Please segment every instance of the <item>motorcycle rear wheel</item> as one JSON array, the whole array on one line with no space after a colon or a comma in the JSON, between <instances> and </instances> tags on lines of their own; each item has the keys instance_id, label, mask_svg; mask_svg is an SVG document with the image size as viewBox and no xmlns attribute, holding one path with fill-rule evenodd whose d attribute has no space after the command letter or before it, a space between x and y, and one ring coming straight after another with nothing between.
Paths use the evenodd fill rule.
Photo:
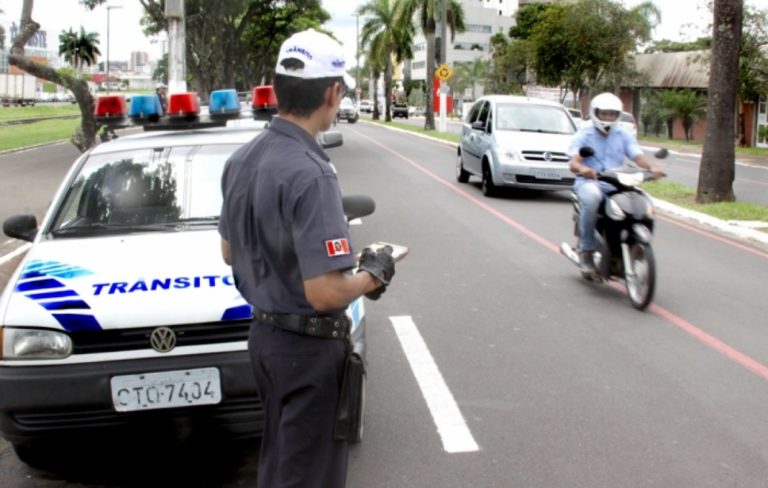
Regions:
<instances>
[{"instance_id":1,"label":"motorcycle rear wheel","mask_svg":"<svg viewBox=\"0 0 768 488\"><path fill-rule=\"evenodd\" d=\"M629 246L629 261L635 276L626 275L625 278L626 289L631 303L634 308L638 310L645 310L652 300L655 288L655 261L652 247L646 243L635 243Z\"/></svg>"}]
</instances>

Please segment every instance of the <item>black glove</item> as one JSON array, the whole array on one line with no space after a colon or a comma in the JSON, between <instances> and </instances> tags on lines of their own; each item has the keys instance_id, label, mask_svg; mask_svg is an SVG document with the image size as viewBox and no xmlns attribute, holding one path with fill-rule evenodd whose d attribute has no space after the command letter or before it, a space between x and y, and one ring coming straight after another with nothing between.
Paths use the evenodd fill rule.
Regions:
<instances>
[{"instance_id":1,"label":"black glove","mask_svg":"<svg viewBox=\"0 0 768 488\"><path fill-rule=\"evenodd\" d=\"M381 286L365 295L368 299L377 300L384 292L386 287L390 282L395 273L395 263L392 254L393 250L391 246L386 246L376 251L366 247L362 251L359 263L359 271L366 271L382 284Z\"/></svg>"}]
</instances>

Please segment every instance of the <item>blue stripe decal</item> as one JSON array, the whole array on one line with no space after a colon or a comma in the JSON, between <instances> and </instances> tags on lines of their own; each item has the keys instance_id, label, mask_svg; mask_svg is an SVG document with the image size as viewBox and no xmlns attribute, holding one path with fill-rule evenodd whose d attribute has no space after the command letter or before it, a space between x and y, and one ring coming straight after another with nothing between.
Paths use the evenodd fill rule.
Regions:
<instances>
[{"instance_id":1,"label":"blue stripe decal","mask_svg":"<svg viewBox=\"0 0 768 488\"><path fill-rule=\"evenodd\" d=\"M78 296L76 292L72 290L64 290L60 291L48 292L32 294L25 295L29 298L33 300L37 300L53 298L60 298L67 297Z\"/></svg>"},{"instance_id":2,"label":"blue stripe decal","mask_svg":"<svg viewBox=\"0 0 768 488\"><path fill-rule=\"evenodd\" d=\"M53 317L62 325L65 330L72 332L91 330L89 331L101 330L100 324L98 322L92 315L70 314L53 314Z\"/></svg>"},{"instance_id":3,"label":"blue stripe decal","mask_svg":"<svg viewBox=\"0 0 768 488\"><path fill-rule=\"evenodd\" d=\"M37 271L29 271L24 273L18 278L21 280L25 280L35 278L45 277L46 275Z\"/></svg>"},{"instance_id":4,"label":"blue stripe decal","mask_svg":"<svg viewBox=\"0 0 768 488\"><path fill-rule=\"evenodd\" d=\"M66 300L64 301L40 303L46 310L57 310L80 309L91 309L84 301L80 300Z\"/></svg>"},{"instance_id":5,"label":"blue stripe decal","mask_svg":"<svg viewBox=\"0 0 768 488\"><path fill-rule=\"evenodd\" d=\"M53 288L60 288L66 286L57 280L48 278L46 279L21 283L17 284L16 291L20 292L29 291L39 290Z\"/></svg>"},{"instance_id":6,"label":"blue stripe decal","mask_svg":"<svg viewBox=\"0 0 768 488\"><path fill-rule=\"evenodd\" d=\"M249 304L239 306L226 309L223 315L221 320L224 321L232 320L249 319L253 316L252 308Z\"/></svg>"}]
</instances>

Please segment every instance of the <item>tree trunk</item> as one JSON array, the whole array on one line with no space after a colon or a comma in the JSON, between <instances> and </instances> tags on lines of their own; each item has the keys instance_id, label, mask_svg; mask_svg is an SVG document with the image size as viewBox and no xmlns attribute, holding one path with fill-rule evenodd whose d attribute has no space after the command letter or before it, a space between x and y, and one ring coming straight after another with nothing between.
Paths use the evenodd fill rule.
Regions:
<instances>
[{"instance_id":1,"label":"tree trunk","mask_svg":"<svg viewBox=\"0 0 768 488\"><path fill-rule=\"evenodd\" d=\"M373 92L372 96L373 102L373 120L379 120L380 118L379 103L377 95L378 91L378 80L380 73L376 71L372 72L373 82Z\"/></svg>"},{"instance_id":2,"label":"tree trunk","mask_svg":"<svg viewBox=\"0 0 768 488\"><path fill-rule=\"evenodd\" d=\"M384 116L386 122L391 122L391 103L392 81L392 72L393 70L391 53L387 53L387 58L384 76L384 83L385 87L384 91L385 95L385 118Z\"/></svg>"},{"instance_id":3,"label":"tree trunk","mask_svg":"<svg viewBox=\"0 0 768 488\"><path fill-rule=\"evenodd\" d=\"M433 31L432 33L427 33L426 38L427 49L426 58L426 113L424 129L427 130L435 130L434 103L434 90L433 86L435 73L434 61L435 53L435 35Z\"/></svg>"},{"instance_id":4,"label":"tree trunk","mask_svg":"<svg viewBox=\"0 0 768 488\"><path fill-rule=\"evenodd\" d=\"M736 97L738 82L739 58L743 13L743 0L714 0L714 15L712 57L710 72L705 138L699 174L696 201L700 203L709 203L735 200L732 186L735 175L735 156L734 133Z\"/></svg>"},{"instance_id":5,"label":"tree trunk","mask_svg":"<svg viewBox=\"0 0 768 488\"><path fill-rule=\"evenodd\" d=\"M58 72L46 65L35 63L24 55L24 46L40 27L38 23L34 22L31 17L33 4L33 0L24 0L19 32L14 41L8 61L12 65L32 75L46 80L71 90L79 106L81 114L81 126L71 139L72 143L82 152L95 145L98 127L94 115L94 100L88 88L87 82L80 79L60 76Z\"/></svg>"}]
</instances>

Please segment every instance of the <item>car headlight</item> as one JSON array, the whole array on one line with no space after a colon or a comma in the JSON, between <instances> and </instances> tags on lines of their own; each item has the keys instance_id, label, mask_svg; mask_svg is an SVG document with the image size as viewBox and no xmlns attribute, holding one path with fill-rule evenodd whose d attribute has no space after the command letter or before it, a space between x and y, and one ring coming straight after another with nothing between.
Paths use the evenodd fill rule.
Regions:
<instances>
[{"instance_id":1,"label":"car headlight","mask_svg":"<svg viewBox=\"0 0 768 488\"><path fill-rule=\"evenodd\" d=\"M500 149L499 153L502 160L506 162L515 162L519 160L519 158L515 150L509 149Z\"/></svg>"},{"instance_id":2,"label":"car headlight","mask_svg":"<svg viewBox=\"0 0 768 488\"><path fill-rule=\"evenodd\" d=\"M0 330L0 341L2 345L2 359L62 359L67 357L72 353L73 347L71 339L67 334L56 331L40 329L21 329L5 327Z\"/></svg>"},{"instance_id":3,"label":"car headlight","mask_svg":"<svg viewBox=\"0 0 768 488\"><path fill-rule=\"evenodd\" d=\"M620 207L613 199L609 198L606 203L605 210L607 216L613 220L619 221L625 219L625 213Z\"/></svg>"}]
</instances>

